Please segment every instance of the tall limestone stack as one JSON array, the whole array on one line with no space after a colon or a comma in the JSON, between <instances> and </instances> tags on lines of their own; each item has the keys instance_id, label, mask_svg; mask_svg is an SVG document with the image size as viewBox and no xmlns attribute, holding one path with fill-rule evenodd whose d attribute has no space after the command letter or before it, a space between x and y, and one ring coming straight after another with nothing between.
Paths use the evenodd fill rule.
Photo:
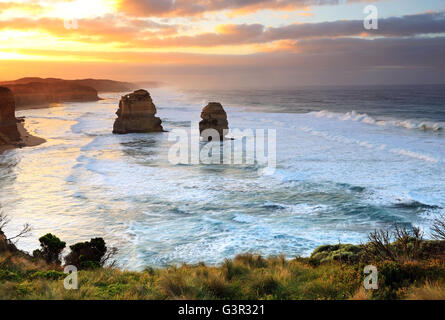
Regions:
<instances>
[{"instance_id":1,"label":"tall limestone stack","mask_svg":"<svg viewBox=\"0 0 445 320\"><path fill-rule=\"evenodd\" d=\"M227 115L221 104L218 102L209 102L209 104L202 109L201 116L202 119L199 124L199 129L202 137L202 132L207 129L214 129L218 131L221 141L224 140L224 130L228 130L228 126ZM211 141L211 137L204 137L210 139Z\"/></svg>"},{"instance_id":2,"label":"tall limestone stack","mask_svg":"<svg viewBox=\"0 0 445 320\"><path fill-rule=\"evenodd\" d=\"M4 87L0 87L0 144L8 144L21 141L20 135L16 125L18 121L15 116L15 103L14 96L10 89Z\"/></svg>"},{"instance_id":3,"label":"tall limestone stack","mask_svg":"<svg viewBox=\"0 0 445 320\"><path fill-rule=\"evenodd\" d=\"M141 89L133 92L122 97L119 103L119 108L116 113L118 117L115 121L113 129L113 133L119 134L134 133L161 132L163 131L162 122L159 117L155 117L156 112L156 108L149 93L145 90Z\"/></svg>"}]
</instances>

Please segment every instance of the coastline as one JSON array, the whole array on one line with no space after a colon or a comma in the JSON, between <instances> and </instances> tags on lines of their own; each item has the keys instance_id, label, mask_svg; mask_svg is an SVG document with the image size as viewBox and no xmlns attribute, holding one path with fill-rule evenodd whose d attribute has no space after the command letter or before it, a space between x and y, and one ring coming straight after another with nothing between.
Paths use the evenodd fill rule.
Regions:
<instances>
[{"instance_id":1,"label":"coastline","mask_svg":"<svg viewBox=\"0 0 445 320\"><path fill-rule=\"evenodd\" d=\"M68 101L56 102L37 104L32 104L21 106L16 106L16 111L19 111L36 109L55 108L60 107L64 105L64 103L81 102L94 102L99 101L104 99L99 97L99 99L95 101Z\"/></svg>"},{"instance_id":2,"label":"coastline","mask_svg":"<svg viewBox=\"0 0 445 320\"><path fill-rule=\"evenodd\" d=\"M20 141L14 144L10 144L0 145L0 156L4 151L17 148L28 147L32 147L45 143L46 141L45 139L35 136L31 135L26 129L23 122L19 122L18 124L17 122L17 128L20 134Z\"/></svg>"},{"instance_id":3,"label":"coastline","mask_svg":"<svg viewBox=\"0 0 445 320\"><path fill-rule=\"evenodd\" d=\"M35 109L41 109L58 107L62 105L62 103L45 103L43 104L35 104L20 106L16 106L16 111L30 110Z\"/></svg>"}]
</instances>

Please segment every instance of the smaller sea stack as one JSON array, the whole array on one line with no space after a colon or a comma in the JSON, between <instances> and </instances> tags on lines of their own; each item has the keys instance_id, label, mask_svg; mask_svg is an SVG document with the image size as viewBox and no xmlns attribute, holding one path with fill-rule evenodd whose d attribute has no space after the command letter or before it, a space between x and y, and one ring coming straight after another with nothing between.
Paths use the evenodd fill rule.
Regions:
<instances>
[{"instance_id":1,"label":"smaller sea stack","mask_svg":"<svg viewBox=\"0 0 445 320\"><path fill-rule=\"evenodd\" d=\"M113 133L117 134L136 133L163 132L163 130L161 118L155 117L157 111L150 95L146 90L141 89L133 92L122 97L119 103L119 108L116 113L118 117L115 121L113 129Z\"/></svg>"},{"instance_id":2,"label":"smaller sea stack","mask_svg":"<svg viewBox=\"0 0 445 320\"><path fill-rule=\"evenodd\" d=\"M202 137L203 131L207 129L215 129L219 134L221 142L224 138L224 130L228 130L228 126L227 115L221 104L218 102L209 102L209 104L202 109L201 116L202 119L199 124L199 129ZM213 138L204 136L204 138L210 140Z\"/></svg>"},{"instance_id":3,"label":"smaller sea stack","mask_svg":"<svg viewBox=\"0 0 445 320\"><path fill-rule=\"evenodd\" d=\"M14 96L11 90L5 87L0 87L0 143L7 144L16 142L20 141L20 134L17 127L17 123L18 121L15 116L15 103Z\"/></svg>"}]
</instances>

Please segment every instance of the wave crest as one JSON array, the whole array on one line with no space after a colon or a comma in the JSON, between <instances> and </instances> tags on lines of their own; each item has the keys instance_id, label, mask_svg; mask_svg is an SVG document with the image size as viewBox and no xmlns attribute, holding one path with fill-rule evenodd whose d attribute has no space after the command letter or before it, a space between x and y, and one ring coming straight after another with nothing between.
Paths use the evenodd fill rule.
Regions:
<instances>
[{"instance_id":1,"label":"wave crest","mask_svg":"<svg viewBox=\"0 0 445 320\"><path fill-rule=\"evenodd\" d=\"M387 126L400 127L408 129L414 129L424 131L430 131L437 132L445 130L445 123L437 123L425 121L407 120L377 120L365 113L359 113L353 110L344 114L337 113L326 110L322 110L317 112L313 112L314 115L318 117L335 118L344 121L348 120L360 122L368 124L372 124L382 126Z\"/></svg>"}]
</instances>

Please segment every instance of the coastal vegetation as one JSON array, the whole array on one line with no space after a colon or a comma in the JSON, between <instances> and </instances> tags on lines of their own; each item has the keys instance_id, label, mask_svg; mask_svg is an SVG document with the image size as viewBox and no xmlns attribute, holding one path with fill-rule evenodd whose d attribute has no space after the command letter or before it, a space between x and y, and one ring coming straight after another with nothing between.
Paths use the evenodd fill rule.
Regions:
<instances>
[{"instance_id":1,"label":"coastal vegetation","mask_svg":"<svg viewBox=\"0 0 445 320\"><path fill-rule=\"evenodd\" d=\"M201 263L194 265L185 264L160 268L148 267L140 272L120 270L111 261L117 249L106 247L104 240L100 238L70 246L70 252L65 258L65 264L75 265L78 269L78 290L66 290L62 280L68 275L63 272L60 255L66 244L54 235L48 234L40 238L41 247L31 255L17 249L12 240L25 235L30 230L28 225L15 237L8 239L0 228L0 299L445 299L445 242L441 232L445 231L443 221L439 218L435 226L435 240L424 240L421 230L396 226L393 231L382 230L371 233L367 244L355 245L347 244L325 245L318 248L308 257L296 257L288 260L285 256L267 257L251 253L241 254L216 266ZM363 271L367 264L373 264L378 270L378 290L365 290L363 284L365 275ZM7 223L7 218L1 214L1 228Z\"/></svg>"}]
</instances>

